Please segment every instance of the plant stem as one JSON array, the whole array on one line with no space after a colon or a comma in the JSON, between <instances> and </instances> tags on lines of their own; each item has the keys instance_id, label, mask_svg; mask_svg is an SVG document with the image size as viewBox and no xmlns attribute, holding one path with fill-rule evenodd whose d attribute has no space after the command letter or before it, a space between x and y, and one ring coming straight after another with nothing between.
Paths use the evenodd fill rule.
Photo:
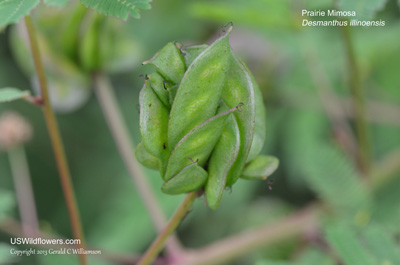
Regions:
<instances>
[{"instance_id":1,"label":"plant stem","mask_svg":"<svg viewBox=\"0 0 400 265\"><path fill-rule=\"evenodd\" d=\"M368 173L370 165L370 156L371 148L370 146L368 129L366 119L366 112L363 91L361 81L360 73L351 36L350 27L342 27L345 47L347 55L348 66L349 76L349 86L353 101L354 105L354 109L356 128L356 132L358 140L359 150L359 163L360 169L364 174Z\"/></svg>"},{"instance_id":2,"label":"plant stem","mask_svg":"<svg viewBox=\"0 0 400 265\"><path fill-rule=\"evenodd\" d=\"M55 115L50 102L47 84L44 71L34 27L31 17L26 16L25 21L29 37L30 45L33 59L40 86L43 105L42 107L44 115L54 152L57 164L63 191L68 211L73 234L76 239L80 239L79 247L84 248L85 244L83 232L75 195L67 162L65 152ZM85 255L78 255L81 264L85 265L87 264Z\"/></svg>"},{"instance_id":3,"label":"plant stem","mask_svg":"<svg viewBox=\"0 0 400 265\"><path fill-rule=\"evenodd\" d=\"M203 248L195 250L188 256L189 258L178 263L174 263L174 265L211 265L224 264L249 252L253 251L257 248L295 237L303 235L312 230L318 227L317 216L318 207L312 206L291 215L286 218L264 226L260 228L246 232L241 233L213 243Z\"/></svg>"},{"instance_id":4,"label":"plant stem","mask_svg":"<svg viewBox=\"0 0 400 265\"><path fill-rule=\"evenodd\" d=\"M32 186L29 172L29 168L24 148L23 146L18 146L13 148L8 151L9 159L17 198L19 211L23 230L25 236L30 237L34 237L38 236L39 225L36 208Z\"/></svg>"},{"instance_id":5,"label":"plant stem","mask_svg":"<svg viewBox=\"0 0 400 265\"><path fill-rule=\"evenodd\" d=\"M302 38L302 47L304 60L323 107L331 123L332 127L341 146L351 157L355 162L357 159L358 151L356 140L346 118L345 111L342 104L334 93L334 89L324 68L321 63L317 54L315 45L306 38Z\"/></svg>"},{"instance_id":6,"label":"plant stem","mask_svg":"<svg viewBox=\"0 0 400 265\"><path fill-rule=\"evenodd\" d=\"M150 265L155 259L162 249L165 243L168 238L176 229L179 225L183 219L188 213L191 207L198 195L198 192L190 192L186 197L165 228L152 244L147 250L144 255L136 265Z\"/></svg>"},{"instance_id":7,"label":"plant stem","mask_svg":"<svg viewBox=\"0 0 400 265\"><path fill-rule=\"evenodd\" d=\"M133 181L140 196L148 211L152 221L158 233L162 232L167 223L166 217L162 211L153 192L146 179L134 154L134 146L123 118L118 106L117 100L109 80L104 74L99 73L94 75L93 80L96 94L100 105L120 154L127 169ZM168 252L177 252L181 249L180 244L176 237L172 237L168 242L167 247Z\"/></svg>"},{"instance_id":8,"label":"plant stem","mask_svg":"<svg viewBox=\"0 0 400 265\"><path fill-rule=\"evenodd\" d=\"M339 111L337 108L328 110L327 108L322 109L318 99L316 99L313 93L302 91L302 93L280 94L280 101L284 102L283 106L297 109L318 111L318 112L323 110L333 112L328 115L337 116L342 119L354 119L354 113L352 112L353 106L353 101L349 98L343 97L333 94L332 97L326 95L326 99L333 102L337 100L339 105L344 109ZM371 100L366 101L367 121L370 123L393 126L397 128L400 127L400 107L383 102Z\"/></svg>"}]
</instances>

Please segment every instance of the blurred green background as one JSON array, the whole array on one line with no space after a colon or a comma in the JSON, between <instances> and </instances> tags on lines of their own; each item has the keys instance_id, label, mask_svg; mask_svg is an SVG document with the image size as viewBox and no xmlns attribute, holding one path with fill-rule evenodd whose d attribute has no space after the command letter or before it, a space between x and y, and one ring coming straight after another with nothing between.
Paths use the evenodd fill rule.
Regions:
<instances>
[{"instance_id":1,"label":"blurred green background","mask_svg":"<svg viewBox=\"0 0 400 265\"><path fill-rule=\"evenodd\" d=\"M336 247L343 241L352 241L339 236L341 229L348 229L372 264L399 265L400 211L400 48L400 12L396 0L391 0L370 19L387 21L384 27L353 27L349 29L366 103L367 126L371 151L371 164L368 173L361 173L352 156L346 151L347 143L343 141L344 123L355 136L355 120L350 104L352 98L348 84L354 69L349 68L343 29L339 27L301 27L301 8L329 10L334 7L333 1L220 0L216 1L186 0L154 1L151 10L143 11L140 19L130 19L124 24L115 20L117 33L115 40L123 40L126 45L120 54L130 60L119 69L109 71L124 117L135 143L141 141L138 126L138 94L144 80L138 75L152 72L150 68L141 66L141 62L149 58L169 41L177 41L186 45L208 43L217 36L220 26L232 21L234 25L231 41L232 48L248 65L259 83L267 110L267 140L263 152L280 158L280 167L272 177L275 181L270 191L266 182L239 181L225 196L218 211L209 210L202 199L197 200L196 205L177 232L186 247L200 247L234 233L276 221L307 205L317 202L323 205L321 236L323 243L298 238L260 249L228 264L284 265L289 264L338 264L338 258L348 265L365 263L354 263ZM139 253L144 251L156 235L147 213L121 160L89 82L77 83L75 87L61 85L72 80L65 76L55 81L55 107L59 112L57 116L65 145L88 245L120 253ZM9 110L17 111L32 124L34 135L26 149L41 228L46 232L71 238L67 212L45 123L40 109L22 101L0 104L0 113ZM10 86L31 90L31 81L24 66L31 64L26 56L18 63L15 57L16 43L12 27L8 27L0 36L0 87ZM0 218L11 217L19 220L17 207L12 203L14 191L7 153L0 151ZM62 10L41 6L33 12L33 17L49 44L58 47L57 41L63 33L54 22L57 16L68 17L68 8ZM0 231L0 264L77 264L75 257L63 255L42 257L32 256L9 260L8 250L9 236L5 231ZM170 216L182 200L184 196L168 196L160 192L162 182L157 172L144 169L166 213ZM372 236L371 228L390 242L390 248L395 254L379 255L378 247L371 242L381 242ZM89 264L112 264L94 258ZM78 67L79 74L86 78L85 70ZM330 251L326 251L325 244L331 245ZM327 112L327 105L334 107Z\"/></svg>"}]
</instances>

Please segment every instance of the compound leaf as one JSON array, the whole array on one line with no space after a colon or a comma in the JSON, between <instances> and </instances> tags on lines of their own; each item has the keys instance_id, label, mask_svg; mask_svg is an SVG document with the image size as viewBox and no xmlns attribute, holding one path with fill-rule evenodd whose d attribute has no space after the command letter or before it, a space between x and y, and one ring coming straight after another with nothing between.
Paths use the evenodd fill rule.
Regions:
<instances>
[{"instance_id":1,"label":"compound leaf","mask_svg":"<svg viewBox=\"0 0 400 265\"><path fill-rule=\"evenodd\" d=\"M89 8L95 9L96 11L105 15L112 16L125 20L127 19L130 14L134 18L140 18L140 13L139 15L140 10L146 10L151 8L150 4L151 0L81 0L82 4Z\"/></svg>"},{"instance_id":2,"label":"compound leaf","mask_svg":"<svg viewBox=\"0 0 400 265\"><path fill-rule=\"evenodd\" d=\"M6 26L10 24L18 22L23 16L28 15L33 8L39 3L39 0L28 0L30 1L22 0L0 0L0 27Z\"/></svg>"},{"instance_id":3,"label":"compound leaf","mask_svg":"<svg viewBox=\"0 0 400 265\"><path fill-rule=\"evenodd\" d=\"M64 6L67 4L68 0L44 0L44 3L51 6L63 7Z\"/></svg>"},{"instance_id":4,"label":"compound leaf","mask_svg":"<svg viewBox=\"0 0 400 265\"><path fill-rule=\"evenodd\" d=\"M326 229L326 238L335 251L344 263L346 265L371 265L375 264L370 254L357 237L352 229L344 225L332 225Z\"/></svg>"}]
</instances>

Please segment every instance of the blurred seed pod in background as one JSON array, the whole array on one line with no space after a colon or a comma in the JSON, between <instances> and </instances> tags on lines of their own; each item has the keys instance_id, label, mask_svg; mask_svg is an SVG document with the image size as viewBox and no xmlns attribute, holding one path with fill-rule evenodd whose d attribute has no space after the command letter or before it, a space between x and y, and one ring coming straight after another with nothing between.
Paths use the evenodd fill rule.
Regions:
<instances>
[{"instance_id":1,"label":"blurred seed pod in background","mask_svg":"<svg viewBox=\"0 0 400 265\"><path fill-rule=\"evenodd\" d=\"M91 93L90 88L89 77L79 71L75 65L65 57L60 57L58 53L54 53L47 41L42 34L38 33L38 39L41 50L41 54L49 88L50 101L57 112L66 113L73 111L84 105L88 100ZM11 30L11 44L14 57L24 72L29 78L31 82L33 90L36 94L40 94L40 90L37 77L30 54L29 47L29 42L24 25L19 24Z\"/></svg>"},{"instance_id":2,"label":"blurred seed pod in background","mask_svg":"<svg viewBox=\"0 0 400 265\"><path fill-rule=\"evenodd\" d=\"M96 13L75 2L71 1L66 7L61 10L55 7L41 7L35 10L34 17L35 21L38 25L37 34L44 66L49 87L50 99L54 108L58 112L65 113L73 111L84 105L91 96L91 74L99 71L110 74L131 71L135 66L140 65L138 60L141 50L138 44L128 36L124 22L116 19L103 16ZM31 80L33 89L39 94L38 84L29 49L29 42L25 26L21 23L11 29L10 44L14 57L23 71Z\"/></svg>"},{"instance_id":3,"label":"blurred seed pod in background","mask_svg":"<svg viewBox=\"0 0 400 265\"><path fill-rule=\"evenodd\" d=\"M165 182L162 188L163 192L170 194L179 194L204 189L209 208L217 209L226 187L230 187L241 177L245 179L266 179L278 167L278 159L271 157L259 156L265 140L266 126L266 117L261 93L254 79L244 64L232 53L228 38L233 27L225 28L223 35L209 46L203 45L184 47L177 43L169 43L150 59L142 63L154 66L156 72L148 75L140 94L140 126L142 142L137 148L136 153L138 159L143 165L160 170L161 175Z\"/></svg>"}]
</instances>

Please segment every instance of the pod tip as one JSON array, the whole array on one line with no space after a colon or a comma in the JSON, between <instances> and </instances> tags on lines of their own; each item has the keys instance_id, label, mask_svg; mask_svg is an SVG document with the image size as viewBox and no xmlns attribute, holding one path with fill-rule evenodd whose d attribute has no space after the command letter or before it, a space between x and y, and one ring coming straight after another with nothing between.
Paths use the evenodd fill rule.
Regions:
<instances>
[{"instance_id":1,"label":"pod tip","mask_svg":"<svg viewBox=\"0 0 400 265\"><path fill-rule=\"evenodd\" d=\"M229 35L233 28L233 22L229 22L223 26L222 27L222 31L227 35Z\"/></svg>"}]
</instances>

